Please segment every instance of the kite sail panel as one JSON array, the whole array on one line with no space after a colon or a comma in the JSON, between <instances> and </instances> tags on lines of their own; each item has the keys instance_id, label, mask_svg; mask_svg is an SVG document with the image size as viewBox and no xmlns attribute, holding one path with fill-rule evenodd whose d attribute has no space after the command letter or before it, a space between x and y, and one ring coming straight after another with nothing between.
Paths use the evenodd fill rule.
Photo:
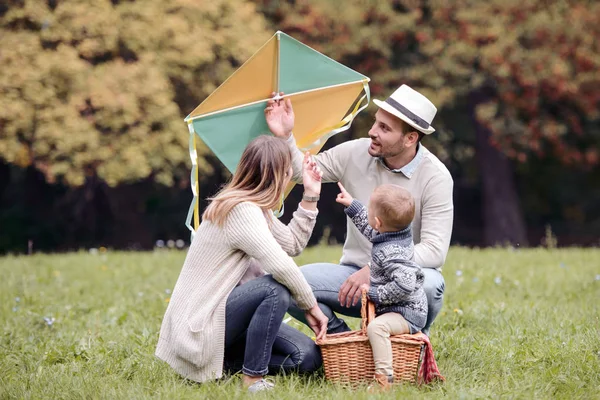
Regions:
<instances>
[{"instance_id":1,"label":"kite sail panel","mask_svg":"<svg viewBox=\"0 0 600 400\"><path fill-rule=\"evenodd\" d=\"M279 31L244 64L185 118L190 131L190 156L192 160L191 180L194 197L185 223L193 234L199 225L198 182L196 135L209 147L230 172L234 172L247 144L257 136L270 133L264 115L264 109L273 92L278 93L282 91L291 99L294 108L295 120L294 134L298 147L314 154L318 153L328 138L349 128L355 116L367 106L370 100L369 78L331 59L285 34ZM193 217L195 226L190 225Z\"/></svg>"}]
</instances>

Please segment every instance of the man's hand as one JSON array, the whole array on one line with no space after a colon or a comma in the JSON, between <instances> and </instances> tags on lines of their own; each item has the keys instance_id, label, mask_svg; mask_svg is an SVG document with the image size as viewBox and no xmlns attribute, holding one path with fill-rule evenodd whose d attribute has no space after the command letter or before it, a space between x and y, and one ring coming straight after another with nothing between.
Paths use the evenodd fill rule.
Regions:
<instances>
[{"instance_id":1,"label":"man's hand","mask_svg":"<svg viewBox=\"0 0 600 400\"><path fill-rule=\"evenodd\" d=\"M310 327L316 334L316 339L320 340L324 338L327 331L328 318L324 314L316 303L311 309L305 311L305 317Z\"/></svg>"},{"instance_id":2,"label":"man's hand","mask_svg":"<svg viewBox=\"0 0 600 400\"><path fill-rule=\"evenodd\" d=\"M353 274L342 284L338 297L341 306L346 307L355 306L361 298L361 284L369 285L370 269L368 265Z\"/></svg>"},{"instance_id":3,"label":"man's hand","mask_svg":"<svg viewBox=\"0 0 600 400\"><path fill-rule=\"evenodd\" d=\"M337 196L336 201L337 202L345 206L345 207L349 207L353 201L353 197L347 192L343 185L339 182L338 183L338 187L339 185L340 192Z\"/></svg>"},{"instance_id":4,"label":"man's hand","mask_svg":"<svg viewBox=\"0 0 600 400\"><path fill-rule=\"evenodd\" d=\"M267 106L264 111L267 124L271 132L277 137L286 139L290 137L294 126L295 118L290 98L282 99L278 97L285 95L281 91L278 96L273 92L272 94L273 98L267 101Z\"/></svg>"},{"instance_id":5,"label":"man's hand","mask_svg":"<svg viewBox=\"0 0 600 400\"><path fill-rule=\"evenodd\" d=\"M364 291L368 293L370 289L370 285L368 284L361 284L360 286L361 294Z\"/></svg>"}]
</instances>

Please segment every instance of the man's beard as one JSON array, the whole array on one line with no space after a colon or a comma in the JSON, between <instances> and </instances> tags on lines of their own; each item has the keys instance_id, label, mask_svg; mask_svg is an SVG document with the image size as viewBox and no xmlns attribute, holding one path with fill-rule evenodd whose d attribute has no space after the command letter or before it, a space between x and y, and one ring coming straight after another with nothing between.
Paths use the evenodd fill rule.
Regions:
<instances>
[{"instance_id":1,"label":"man's beard","mask_svg":"<svg viewBox=\"0 0 600 400\"><path fill-rule=\"evenodd\" d=\"M384 158L382 159L388 158L395 157L401 154L402 154L402 150L398 151L386 151L380 144L376 145L376 149L373 149L373 141L371 141L368 151L369 155L375 158Z\"/></svg>"}]
</instances>

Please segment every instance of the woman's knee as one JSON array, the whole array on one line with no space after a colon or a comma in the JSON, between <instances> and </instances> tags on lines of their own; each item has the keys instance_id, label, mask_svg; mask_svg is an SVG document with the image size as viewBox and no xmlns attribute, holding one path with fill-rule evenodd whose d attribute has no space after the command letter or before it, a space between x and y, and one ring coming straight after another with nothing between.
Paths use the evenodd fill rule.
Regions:
<instances>
[{"instance_id":1,"label":"woman's knee","mask_svg":"<svg viewBox=\"0 0 600 400\"><path fill-rule=\"evenodd\" d=\"M304 373L308 373L313 372L320 368L322 364L322 358L320 348L311 340L312 343L304 348L298 361L298 372Z\"/></svg>"},{"instance_id":2,"label":"woman's knee","mask_svg":"<svg viewBox=\"0 0 600 400\"><path fill-rule=\"evenodd\" d=\"M269 287L270 295L274 296L278 299L278 303L280 304L287 310L291 303L291 295L289 289L282 284L272 279L268 287Z\"/></svg>"}]
</instances>

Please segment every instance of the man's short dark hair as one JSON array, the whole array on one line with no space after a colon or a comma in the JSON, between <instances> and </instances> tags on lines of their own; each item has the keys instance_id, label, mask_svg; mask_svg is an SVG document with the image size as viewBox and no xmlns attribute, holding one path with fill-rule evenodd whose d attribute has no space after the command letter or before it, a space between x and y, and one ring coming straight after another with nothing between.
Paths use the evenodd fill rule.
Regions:
<instances>
[{"instance_id":1,"label":"man's short dark hair","mask_svg":"<svg viewBox=\"0 0 600 400\"><path fill-rule=\"evenodd\" d=\"M415 131L418 135L418 142L419 144L425 135L423 132L421 132L404 121L405 120L400 119L400 122L403 135L405 135L409 133Z\"/></svg>"}]
</instances>

